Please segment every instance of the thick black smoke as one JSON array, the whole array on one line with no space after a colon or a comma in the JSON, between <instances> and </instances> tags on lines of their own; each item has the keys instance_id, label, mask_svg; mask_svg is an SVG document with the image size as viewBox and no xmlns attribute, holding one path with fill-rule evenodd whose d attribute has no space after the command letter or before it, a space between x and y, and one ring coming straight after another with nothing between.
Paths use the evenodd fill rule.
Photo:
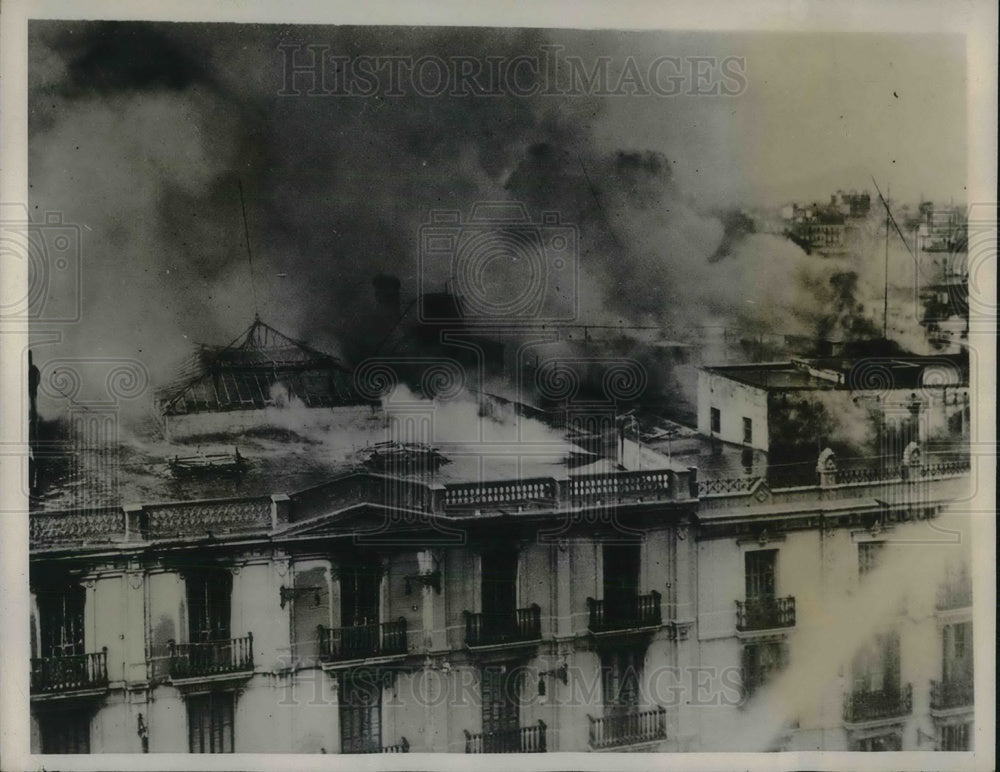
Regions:
<instances>
[{"instance_id":1,"label":"thick black smoke","mask_svg":"<svg viewBox=\"0 0 1000 772\"><path fill-rule=\"evenodd\" d=\"M255 311L280 330L356 362L377 344L371 278L381 271L401 278L404 302L449 278L447 268L420 266L419 230L437 208L468 212L475 202L504 199L524 202L532 214L551 210L579 228L580 286L574 302L581 323L661 324L669 336L694 338L702 327L720 323L753 330L786 329L808 335L836 328L859 331L847 317L864 314L863 304L843 299L857 287L829 285L831 275L852 267L810 260L789 242L754 232L744 219L701 212L674 183L671 158L640 148L601 147L589 129L603 109L599 99L580 96L425 96L409 88L400 96L286 95L286 56L278 46L320 46L340 57L512 57L537 54L560 33L533 30L313 27L67 22L32 22L30 29L29 168L33 212L56 211L82 228L83 317L50 352L36 352L40 364L52 356L133 357L145 362L155 385L170 380L174 363L196 342L226 343L252 322ZM256 282L252 290L238 190L243 184Z\"/></svg>"}]
</instances>

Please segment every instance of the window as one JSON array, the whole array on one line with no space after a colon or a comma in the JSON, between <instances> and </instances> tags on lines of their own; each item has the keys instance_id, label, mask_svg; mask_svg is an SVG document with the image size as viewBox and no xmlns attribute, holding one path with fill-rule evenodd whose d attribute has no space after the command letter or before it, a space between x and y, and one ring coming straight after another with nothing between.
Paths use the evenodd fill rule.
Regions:
<instances>
[{"instance_id":1,"label":"window","mask_svg":"<svg viewBox=\"0 0 1000 772\"><path fill-rule=\"evenodd\" d=\"M85 591L83 587L78 585L57 585L38 589L37 600L39 609L40 645L42 657L64 657L84 654L84 617Z\"/></svg>"},{"instance_id":2,"label":"window","mask_svg":"<svg viewBox=\"0 0 1000 772\"><path fill-rule=\"evenodd\" d=\"M206 694L191 696L187 698L189 733L189 748L191 753L234 753L233 725L234 721L234 696L232 692L211 692Z\"/></svg>"},{"instance_id":3,"label":"window","mask_svg":"<svg viewBox=\"0 0 1000 772\"><path fill-rule=\"evenodd\" d=\"M90 734L91 714L86 711L59 710L39 715L39 725L41 738L41 753L46 754L83 754L90 753Z\"/></svg>"},{"instance_id":4,"label":"window","mask_svg":"<svg viewBox=\"0 0 1000 772\"><path fill-rule=\"evenodd\" d=\"M972 681L973 673L972 644L972 626L970 622L945 625L943 629L943 678L946 683L967 683Z\"/></svg>"},{"instance_id":5,"label":"window","mask_svg":"<svg viewBox=\"0 0 1000 772\"><path fill-rule=\"evenodd\" d=\"M714 408L710 408L710 429L712 433L717 434L721 432L721 417L719 409L712 407Z\"/></svg>"},{"instance_id":6,"label":"window","mask_svg":"<svg viewBox=\"0 0 1000 772\"><path fill-rule=\"evenodd\" d=\"M516 734L520 724L520 699L523 677L523 668L514 662L483 666L481 673L482 724L484 739L483 751L488 753L500 751L504 745L509 745L511 736Z\"/></svg>"},{"instance_id":7,"label":"window","mask_svg":"<svg viewBox=\"0 0 1000 772\"><path fill-rule=\"evenodd\" d=\"M752 444L752 419L745 417L743 419L743 442L746 444Z\"/></svg>"},{"instance_id":8,"label":"window","mask_svg":"<svg viewBox=\"0 0 1000 772\"><path fill-rule=\"evenodd\" d=\"M749 698L771 678L773 674L786 667L788 656L787 644L777 641L763 641L746 645L743 650L743 683L745 696Z\"/></svg>"},{"instance_id":9,"label":"window","mask_svg":"<svg viewBox=\"0 0 1000 772\"><path fill-rule=\"evenodd\" d=\"M883 635L877 636L873 643L863 649L856 655L853 665L854 691L858 693L863 692L880 692L889 695L898 695L900 691L900 643L898 634L893 632Z\"/></svg>"},{"instance_id":10,"label":"window","mask_svg":"<svg viewBox=\"0 0 1000 772\"><path fill-rule=\"evenodd\" d=\"M898 751L902 750L902 740L901 735L897 732L889 733L860 738L853 740L850 744L851 751L866 752Z\"/></svg>"},{"instance_id":11,"label":"window","mask_svg":"<svg viewBox=\"0 0 1000 772\"><path fill-rule=\"evenodd\" d=\"M745 580L746 598L747 602L770 600L775 597L775 579L777 550L756 550L745 553Z\"/></svg>"},{"instance_id":12,"label":"window","mask_svg":"<svg viewBox=\"0 0 1000 772\"><path fill-rule=\"evenodd\" d=\"M226 640L230 639L232 575L228 569L203 569L189 573L185 576L189 619L189 642L200 643Z\"/></svg>"},{"instance_id":13,"label":"window","mask_svg":"<svg viewBox=\"0 0 1000 772\"><path fill-rule=\"evenodd\" d=\"M603 592L604 618L607 623L617 620L634 620L638 618L640 544L621 543L620 544L604 544L603 549Z\"/></svg>"},{"instance_id":14,"label":"window","mask_svg":"<svg viewBox=\"0 0 1000 772\"><path fill-rule=\"evenodd\" d=\"M601 657L602 690L605 715L617 715L638 711L640 695L639 688L645 655L645 650L633 648L624 648L618 650L604 652Z\"/></svg>"},{"instance_id":15,"label":"window","mask_svg":"<svg viewBox=\"0 0 1000 772\"><path fill-rule=\"evenodd\" d=\"M325 567L315 567L307 570L296 570L294 582L295 591L292 599L293 641L295 659L309 661L320 655L320 642L317 633L318 626L329 627L331 614L328 579Z\"/></svg>"},{"instance_id":16,"label":"window","mask_svg":"<svg viewBox=\"0 0 1000 772\"><path fill-rule=\"evenodd\" d=\"M377 671L368 669L344 672L341 676L339 695L339 713L341 733L341 753L372 753L381 751L381 722L382 690Z\"/></svg>"},{"instance_id":17,"label":"window","mask_svg":"<svg viewBox=\"0 0 1000 772\"><path fill-rule=\"evenodd\" d=\"M967 751L971 750L971 724L967 722L961 723L942 725L939 729L938 749L942 751Z\"/></svg>"},{"instance_id":18,"label":"window","mask_svg":"<svg viewBox=\"0 0 1000 772\"><path fill-rule=\"evenodd\" d=\"M484 633L501 633L516 629L516 606L517 552L509 549L499 549L483 552L481 559L481 607L483 614Z\"/></svg>"},{"instance_id":19,"label":"window","mask_svg":"<svg viewBox=\"0 0 1000 772\"><path fill-rule=\"evenodd\" d=\"M879 541L871 541L858 543L858 564L859 576L863 577L878 567L882 561L885 542Z\"/></svg>"},{"instance_id":20,"label":"window","mask_svg":"<svg viewBox=\"0 0 1000 772\"><path fill-rule=\"evenodd\" d=\"M341 601L341 627L359 627L367 625L377 625L380 621L379 613L381 582L381 564L377 557L354 555L342 563L339 570Z\"/></svg>"}]
</instances>

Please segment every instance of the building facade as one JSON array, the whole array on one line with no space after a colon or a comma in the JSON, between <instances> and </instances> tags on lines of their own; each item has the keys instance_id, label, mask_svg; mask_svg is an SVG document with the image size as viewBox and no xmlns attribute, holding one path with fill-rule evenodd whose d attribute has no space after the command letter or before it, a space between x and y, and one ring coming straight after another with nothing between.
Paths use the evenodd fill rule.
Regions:
<instances>
[{"instance_id":1,"label":"building facade","mask_svg":"<svg viewBox=\"0 0 1000 772\"><path fill-rule=\"evenodd\" d=\"M731 721L753 717L758 697L809 661L811 629L838 600L859 591L867 573L879 582L876 566L895 548L891 534L934 521L968 486L967 464L925 464L916 453L895 470L840 471L831 452L820 459L816 486L772 490L765 479L699 480L696 469L679 468L445 483L358 471L297 493L31 514L32 747L35 752L242 752L363 753L383 752L716 751ZM968 560L959 549L934 583L934 602L911 599L911 610L873 627L848 667L832 673L794 715L782 715L768 747L818 749L968 749L972 738L971 599Z\"/></svg>"}]
</instances>

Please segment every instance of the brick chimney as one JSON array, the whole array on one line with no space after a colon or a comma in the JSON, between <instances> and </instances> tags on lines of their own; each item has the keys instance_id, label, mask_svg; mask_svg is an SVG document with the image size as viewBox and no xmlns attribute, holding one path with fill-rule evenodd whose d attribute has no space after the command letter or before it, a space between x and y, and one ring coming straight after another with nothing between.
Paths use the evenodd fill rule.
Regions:
<instances>
[{"instance_id":1,"label":"brick chimney","mask_svg":"<svg viewBox=\"0 0 1000 772\"><path fill-rule=\"evenodd\" d=\"M378 313L380 326L387 332L393 328L400 320L400 280L394 276L379 273L374 277L372 284L374 288L376 306Z\"/></svg>"}]
</instances>

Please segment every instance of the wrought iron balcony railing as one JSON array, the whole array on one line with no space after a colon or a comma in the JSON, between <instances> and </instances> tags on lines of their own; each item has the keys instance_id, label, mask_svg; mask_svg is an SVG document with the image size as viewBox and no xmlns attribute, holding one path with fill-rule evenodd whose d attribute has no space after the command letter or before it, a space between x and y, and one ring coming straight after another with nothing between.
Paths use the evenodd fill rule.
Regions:
<instances>
[{"instance_id":1,"label":"wrought iron balcony railing","mask_svg":"<svg viewBox=\"0 0 1000 772\"><path fill-rule=\"evenodd\" d=\"M737 631L754 631L793 627L796 620L795 599L792 595L784 598L765 598L749 599L745 601L736 601L737 611Z\"/></svg>"},{"instance_id":2,"label":"wrought iron balcony railing","mask_svg":"<svg viewBox=\"0 0 1000 772\"><path fill-rule=\"evenodd\" d=\"M950 681L931 681L930 698L930 706L932 710L943 710L974 705L974 682L970 679Z\"/></svg>"},{"instance_id":3,"label":"wrought iron balcony railing","mask_svg":"<svg viewBox=\"0 0 1000 772\"><path fill-rule=\"evenodd\" d=\"M410 744L405 736L401 738L399 743L383 747L381 750L382 753L408 753L410 748Z\"/></svg>"},{"instance_id":4,"label":"wrought iron balcony railing","mask_svg":"<svg viewBox=\"0 0 1000 772\"><path fill-rule=\"evenodd\" d=\"M169 642L169 676L178 679L207 677L253 671L253 634L249 633L244 637L204 642L181 644Z\"/></svg>"},{"instance_id":5,"label":"wrought iron balcony railing","mask_svg":"<svg viewBox=\"0 0 1000 772\"><path fill-rule=\"evenodd\" d=\"M355 749L344 749L342 752L346 754L368 754L391 753L409 753L410 745L406 737L401 737L400 742L392 745L382 746L379 740L373 738L364 740L356 744Z\"/></svg>"},{"instance_id":6,"label":"wrought iron balcony railing","mask_svg":"<svg viewBox=\"0 0 1000 772\"><path fill-rule=\"evenodd\" d=\"M406 654L407 650L407 627L405 618L401 617L396 621L384 623L376 623L337 628L318 627L321 658L328 661L340 661Z\"/></svg>"},{"instance_id":7,"label":"wrought iron balcony railing","mask_svg":"<svg viewBox=\"0 0 1000 772\"><path fill-rule=\"evenodd\" d=\"M589 610L588 628L592 632L620 631L639 628L661 626L661 596L659 592L654 591L648 594L632 596L623 602L617 600L610 604L603 600L587 599Z\"/></svg>"},{"instance_id":8,"label":"wrought iron balcony railing","mask_svg":"<svg viewBox=\"0 0 1000 772\"><path fill-rule=\"evenodd\" d=\"M466 627L466 644L471 647L488 646L535 641L541 638L540 609L539 604L533 604L529 607L505 614L464 612Z\"/></svg>"},{"instance_id":9,"label":"wrought iron balcony railing","mask_svg":"<svg viewBox=\"0 0 1000 772\"><path fill-rule=\"evenodd\" d=\"M912 714L912 684L905 684L902 688L865 691L853 691L845 696L843 708L843 720L848 723L860 723L895 718Z\"/></svg>"},{"instance_id":10,"label":"wrought iron balcony railing","mask_svg":"<svg viewBox=\"0 0 1000 772\"><path fill-rule=\"evenodd\" d=\"M646 711L633 711L597 718L588 715L589 723L589 744L592 749L614 748L661 740L665 740L667 736L666 717L666 709L660 706Z\"/></svg>"},{"instance_id":11,"label":"wrought iron balcony railing","mask_svg":"<svg viewBox=\"0 0 1000 772\"><path fill-rule=\"evenodd\" d=\"M61 693L102 688L108 686L107 659L107 647L98 652L78 655L58 656L31 659L31 670L30 689L33 694L50 693Z\"/></svg>"},{"instance_id":12,"label":"wrought iron balcony railing","mask_svg":"<svg viewBox=\"0 0 1000 772\"><path fill-rule=\"evenodd\" d=\"M465 731L466 742L465 747L465 753L539 753L547 751L546 734L546 724L540 719L537 724L525 727L474 734Z\"/></svg>"},{"instance_id":13,"label":"wrought iron balcony railing","mask_svg":"<svg viewBox=\"0 0 1000 772\"><path fill-rule=\"evenodd\" d=\"M972 588L971 579L967 574L937 587L936 608L940 611L971 607L972 603Z\"/></svg>"}]
</instances>

